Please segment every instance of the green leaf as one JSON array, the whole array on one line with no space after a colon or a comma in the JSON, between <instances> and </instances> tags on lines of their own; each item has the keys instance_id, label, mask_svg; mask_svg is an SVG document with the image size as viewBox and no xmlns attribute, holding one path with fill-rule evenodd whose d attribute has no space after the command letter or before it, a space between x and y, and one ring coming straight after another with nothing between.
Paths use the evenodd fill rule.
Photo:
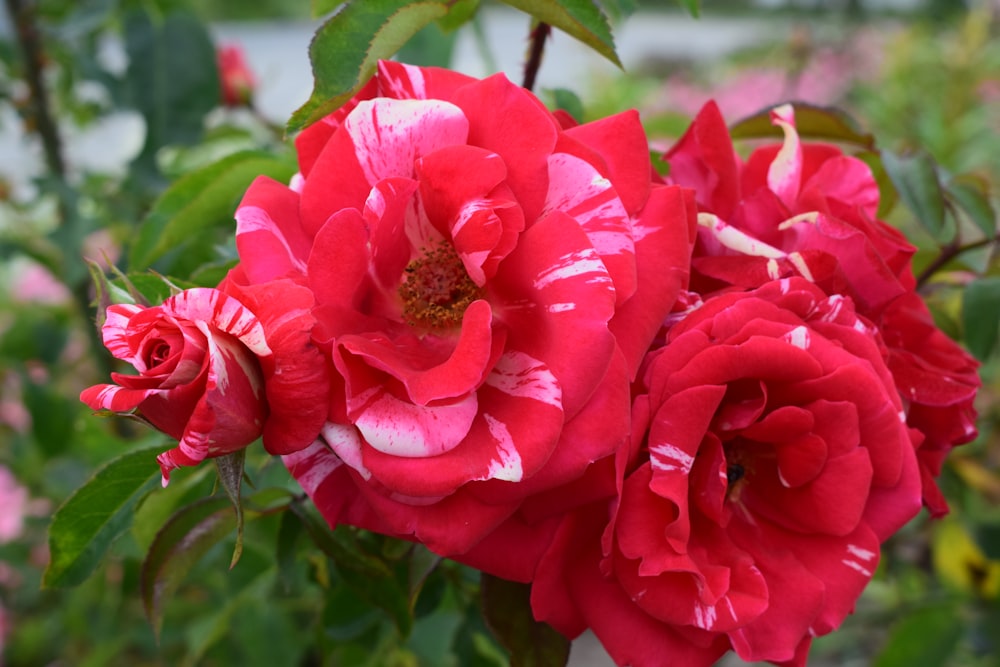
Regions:
<instances>
[{"instance_id":1,"label":"green leaf","mask_svg":"<svg viewBox=\"0 0 1000 667\"><path fill-rule=\"evenodd\" d=\"M989 183L986 179L969 174L954 177L945 185L945 195L962 209L973 223L988 237L994 237L997 232L997 214L992 205L990 199Z\"/></svg>"},{"instance_id":2,"label":"green leaf","mask_svg":"<svg viewBox=\"0 0 1000 667\"><path fill-rule=\"evenodd\" d=\"M129 452L111 461L100 469L87 483L70 496L56 512L49 530L50 561L43 577L43 587L72 586L83 582L95 569L116 538L130 526L136 503L157 484L161 478L155 456L164 449L158 446Z\"/></svg>"},{"instance_id":3,"label":"green leaf","mask_svg":"<svg viewBox=\"0 0 1000 667\"><path fill-rule=\"evenodd\" d=\"M915 664L924 667L937 667L949 664L949 659L961 638L966 622L958 605L954 603L942 603L914 611L896 622L891 630L888 642L874 662L874 667L910 667Z\"/></svg>"},{"instance_id":4,"label":"green leaf","mask_svg":"<svg viewBox=\"0 0 1000 667\"><path fill-rule=\"evenodd\" d=\"M128 274L121 274L111 282L116 286L128 292L132 299L131 303L137 303L144 306L160 304L175 293L173 283L154 273L146 273L132 272Z\"/></svg>"},{"instance_id":5,"label":"green leaf","mask_svg":"<svg viewBox=\"0 0 1000 667\"><path fill-rule=\"evenodd\" d=\"M208 492L204 484L206 478L212 470L211 466L204 465L195 467L182 467L172 472L169 486L145 496L134 512L134 518L131 530L131 534L142 553L148 550L159 531L181 504L189 500L205 496Z\"/></svg>"},{"instance_id":6,"label":"green leaf","mask_svg":"<svg viewBox=\"0 0 1000 667\"><path fill-rule=\"evenodd\" d=\"M612 21L620 21L635 13L639 7L639 0L599 0L601 6L605 13L610 17ZM693 0L696 10L698 0Z\"/></svg>"},{"instance_id":7,"label":"green leaf","mask_svg":"<svg viewBox=\"0 0 1000 667\"><path fill-rule=\"evenodd\" d=\"M235 512L229 499L224 497L211 497L196 502L183 508L173 515L156 536L143 563L140 578L142 596L147 617L158 637L162 625L163 605L175 592L192 566L213 546L230 534L236 526Z\"/></svg>"},{"instance_id":8,"label":"green leaf","mask_svg":"<svg viewBox=\"0 0 1000 667\"><path fill-rule=\"evenodd\" d=\"M314 79L314 89L308 101L291 115L287 130L294 132L320 119L343 105L375 72L378 60L390 57L421 29L448 13L448 3L443 0L421 2L410 0L362 0L348 3L321 26L314 37L309 49Z\"/></svg>"},{"instance_id":9,"label":"green leaf","mask_svg":"<svg viewBox=\"0 0 1000 667\"><path fill-rule=\"evenodd\" d=\"M696 18L700 17L699 16L700 8L700 0L678 0L678 3L687 10L690 14Z\"/></svg>"},{"instance_id":10,"label":"green leaf","mask_svg":"<svg viewBox=\"0 0 1000 667\"><path fill-rule=\"evenodd\" d=\"M409 578L409 589L410 607L414 607L426 581L442 561L442 557L431 551L421 544L413 545L408 558Z\"/></svg>"},{"instance_id":11,"label":"green leaf","mask_svg":"<svg viewBox=\"0 0 1000 667\"><path fill-rule=\"evenodd\" d=\"M188 174L169 187L159 198L140 226L138 236L130 252L130 265L133 271L145 269L167 252L196 242L205 235L207 229L220 225L231 225L234 229L233 214L240 198L253 180L262 174L283 182L291 178L296 168L293 163L261 151L246 151L231 155L215 163Z\"/></svg>"},{"instance_id":12,"label":"green leaf","mask_svg":"<svg viewBox=\"0 0 1000 667\"><path fill-rule=\"evenodd\" d=\"M937 240L945 243L947 232L945 222L945 200L938 177L936 163L929 154L923 153L901 156L883 149L882 154L882 162L902 201L914 214L923 227Z\"/></svg>"},{"instance_id":13,"label":"green leaf","mask_svg":"<svg viewBox=\"0 0 1000 667\"><path fill-rule=\"evenodd\" d=\"M32 433L35 443L45 454L47 458L52 458L62 453L73 441L75 417L82 407L78 401L65 396L65 392L51 382L37 383L27 373L22 385L22 401L31 416Z\"/></svg>"},{"instance_id":14,"label":"green leaf","mask_svg":"<svg viewBox=\"0 0 1000 667\"><path fill-rule=\"evenodd\" d=\"M539 21L546 23L565 32L593 49L619 67L623 67L616 52L612 34L607 19L593 0L501 0L506 4L516 8L532 16Z\"/></svg>"},{"instance_id":15,"label":"green leaf","mask_svg":"<svg viewBox=\"0 0 1000 667\"><path fill-rule=\"evenodd\" d=\"M191 12L173 11L157 26L148 12L132 11L125 18L123 30L129 65L126 74L126 85L131 105L143 115L146 123L146 141L138 161L155 165L155 154L161 147L172 144L192 144L202 135L205 115L219 104L220 90L214 45L203 23Z\"/></svg>"},{"instance_id":16,"label":"green leaf","mask_svg":"<svg viewBox=\"0 0 1000 667\"><path fill-rule=\"evenodd\" d=\"M405 581L401 581L394 573L389 576L370 579L366 579L349 570L345 570L343 579L344 583L354 591L356 595L384 611L394 623L400 635L405 638L410 635L414 619Z\"/></svg>"},{"instance_id":17,"label":"green leaf","mask_svg":"<svg viewBox=\"0 0 1000 667\"><path fill-rule=\"evenodd\" d=\"M333 559L345 585L352 589L357 596L386 612L395 624L401 636L407 637L412 627L413 613L408 589L406 564L401 565L402 573L397 573L382 559L365 552L358 540L354 539L355 532L346 527L333 531L321 524L301 504L293 503L289 507L301 521L307 533L321 550Z\"/></svg>"},{"instance_id":18,"label":"green leaf","mask_svg":"<svg viewBox=\"0 0 1000 667\"><path fill-rule=\"evenodd\" d=\"M1000 277L987 277L975 281L967 285L963 293L962 312L965 342L970 351L980 360L984 360L995 350L1000 332Z\"/></svg>"},{"instance_id":19,"label":"green leaf","mask_svg":"<svg viewBox=\"0 0 1000 667\"><path fill-rule=\"evenodd\" d=\"M795 123L798 134L805 139L833 141L857 145L867 149L874 149L875 139L871 134L862 131L854 119L842 110L799 103L794 103ZM780 138L784 135L781 128L772 124L770 118L770 107L734 123L730 129L731 136L735 139L768 138Z\"/></svg>"},{"instance_id":20,"label":"green leaf","mask_svg":"<svg viewBox=\"0 0 1000 667\"><path fill-rule=\"evenodd\" d=\"M438 24L443 31L447 32L451 32L461 27L473 19L480 6L480 0L454 0L450 5L448 12L445 16L438 20Z\"/></svg>"},{"instance_id":21,"label":"green leaf","mask_svg":"<svg viewBox=\"0 0 1000 667\"><path fill-rule=\"evenodd\" d=\"M332 531L313 516L308 510L298 503L294 503L289 507L302 523L306 531L317 547L335 562L340 569L354 573L360 577L372 579L391 576L392 572L382 560L363 553L356 544L345 538L345 533Z\"/></svg>"},{"instance_id":22,"label":"green leaf","mask_svg":"<svg viewBox=\"0 0 1000 667\"><path fill-rule=\"evenodd\" d=\"M582 122L584 115L584 107L582 102L578 96L572 91L564 88L556 88L552 89L543 89L543 93L546 95L549 106L555 109L564 111L571 116L578 122Z\"/></svg>"},{"instance_id":23,"label":"green leaf","mask_svg":"<svg viewBox=\"0 0 1000 667\"><path fill-rule=\"evenodd\" d=\"M880 195L878 209L876 213L877 217L881 219L890 213L898 201L898 194L882 162L880 152L873 150L860 150L854 156L867 164L872 172L878 186Z\"/></svg>"},{"instance_id":24,"label":"green leaf","mask_svg":"<svg viewBox=\"0 0 1000 667\"><path fill-rule=\"evenodd\" d=\"M243 547L244 513L243 509L242 486L246 454L246 449L241 449L228 455L216 457L215 461L220 483L233 505L236 517L237 536L233 555L230 564L230 568L234 567L239 560Z\"/></svg>"},{"instance_id":25,"label":"green leaf","mask_svg":"<svg viewBox=\"0 0 1000 667\"><path fill-rule=\"evenodd\" d=\"M193 667L203 663L204 654L215 644L231 634L233 618L240 609L256 600L266 600L269 596L269 588L273 580L272 571L266 571L259 575L245 588L235 595L230 597L221 608L212 610L209 614L190 620L185 633L188 652L181 667Z\"/></svg>"},{"instance_id":26,"label":"green leaf","mask_svg":"<svg viewBox=\"0 0 1000 667\"><path fill-rule=\"evenodd\" d=\"M311 14L313 18L318 18L326 15L332 12L345 3L345 0L311 0Z\"/></svg>"},{"instance_id":27,"label":"green leaf","mask_svg":"<svg viewBox=\"0 0 1000 667\"><path fill-rule=\"evenodd\" d=\"M511 653L511 667L562 667L567 664L571 643L548 624L536 621L532 615L530 603L530 585L508 581L483 573L481 587L482 601L485 621L497 638Z\"/></svg>"},{"instance_id":28,"label":"green leaf","mask_svg":"<svg viewBox=\"0 0 1000 667\"><path fill-rule=\"evenodd\" d=\"M276 546L276 562L279 581L286 592L291 590L294 577L294 568L297 554L296 547L301 536L304 532L304 527L301 520L292 512L284 512L280 520Z\"/></svg>"}]
</instances>

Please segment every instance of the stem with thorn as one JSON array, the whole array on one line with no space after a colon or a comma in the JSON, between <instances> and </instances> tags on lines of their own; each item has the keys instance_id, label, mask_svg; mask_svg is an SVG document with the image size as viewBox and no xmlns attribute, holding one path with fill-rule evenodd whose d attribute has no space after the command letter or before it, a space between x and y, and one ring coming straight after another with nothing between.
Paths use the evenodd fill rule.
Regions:
<instances>
[{"instance_id":1,"label":"stem with thorn","mask_svg":"<svg viewBox=\"0 0 1000 667\"><path fill-rule=\"evenodd\" d=\"M530 46L524 72L523 87L530 91L533 89L541 63L546 40L551 33L551 26L543 22L539 22L534 27L530 35Z\"/></svg>"},{"instance_id":2,"label":"stem with thorn","mask_svg":"<svg viewBox=\"0 0 1000 667\"><path fill-rule=\"evenodd\" d=\"M1000 243L1000 236L996 236L986 238L964 245L959 245L953 242L941 248L941 252L931 263L926 266L917 278L916 288L919 289L925 285L935 273L953 259L962 254L968 251L989 246L995 243Z\"/></svg>"}]
</instances>

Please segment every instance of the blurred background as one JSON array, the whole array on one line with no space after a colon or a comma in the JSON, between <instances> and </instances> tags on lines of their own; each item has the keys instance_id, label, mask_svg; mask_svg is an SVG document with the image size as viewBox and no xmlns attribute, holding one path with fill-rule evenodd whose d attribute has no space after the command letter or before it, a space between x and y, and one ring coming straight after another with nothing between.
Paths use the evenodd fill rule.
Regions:
<instances>
[{"instance_id":1,"label":"blurred background","mask_svg":"<svg viewBox=\"0 0 1000 667\"><path fill-rule=\"evenodd\" d=\"M81 389L105 379L113 366L96 335L90 267L126 266L139 223L163 212L162 193L184 175L215 173L217 188L190 206L206 218L204 234L160 257L154 267L166 275L190 275L190 267L205 267L192 281L214 285L234 259L231 215L241 192L260 169L287 180L295 162L282 126L313 89L307 46L319 23L306 0L6 0L0 26L0 665L33 667L41 665L504 665L503 651L487 645L474 603L457 595L452 616L420 616L410 637L391 639L391 623L345 591L323 556L301 544L274 557L280 521L263 518L249 531L243 561L230 573L227 546L207 551L167 603L159 641L146 618L140 594L141 560L167 515L183 502L210 494L214 483L205 470L180 472L167 491L137 507L135 525L118 539L93 576L71 588L40 587L48 556L46 530L54 510L104 462L158 436L130 423L96 418L76 399ZM699 19L682 11L675 0L604 0L625 72L560 32L550 39L535 90L546 102L585 120L637 107L657 149L669 148L704 102L714 98L731 123L781 101L796 100L843 109L885 149L927 151L944 174L960 174L994 211L1000 182L1000 0L702 0ZM979 439L953 452L941 479L953 513L937 522L922 515L886 545L882 567L842 630L816 641L812 661L818 665L1000 666L1000 452L996 328L979 334L976 353L984 360ZM433 26L420 33L398 56L409 63L447 65L478 77L498 70L520 82L530 17L485 0L471 23L452 31ZM960 311L962 287L991 264L986 250L951 261L924 293L942 329L957 339L968 338ZM917 272L937 255L938 247L899 209L888 217L918 245ZM611 665L596 643L585 637L573 650L571 666ZM281 468L261 458L252 462L257 485L290 486ZM450 591L463 589L470 575L460 568L444 568ZM481 642L467 653L440 648ZM219 161L239 168L204 172Z\"/></svg>"}]
</instances>

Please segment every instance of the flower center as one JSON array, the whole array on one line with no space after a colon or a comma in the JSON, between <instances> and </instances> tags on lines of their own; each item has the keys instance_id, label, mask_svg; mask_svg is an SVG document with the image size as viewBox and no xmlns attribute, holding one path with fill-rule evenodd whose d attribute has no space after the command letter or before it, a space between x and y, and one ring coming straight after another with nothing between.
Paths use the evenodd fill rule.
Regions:
<instances>
[{"instance_id":1,"label":"flower center","mask_svg":"<svg viewBox=\"0 0 1000 667\"><path fill-rule=\"evenodd\" d=\"M403 318L410 326L420 326L437 329L450 328L460 325L465 311L471 302L481 297L482 291L469 277L460 258L450 244L440 243L409 263L405 269L405 278L398 291L403 305Z\"/></svg>"}]
</instances>

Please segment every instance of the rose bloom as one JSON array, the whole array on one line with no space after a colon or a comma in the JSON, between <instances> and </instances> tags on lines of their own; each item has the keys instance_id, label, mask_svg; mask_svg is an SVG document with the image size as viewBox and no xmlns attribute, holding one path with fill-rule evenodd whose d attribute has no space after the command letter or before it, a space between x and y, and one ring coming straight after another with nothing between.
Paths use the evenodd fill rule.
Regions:
<instances>
[{"instance_id":1,"label":"rose bloom","mask_svg":"<svg viewBox=\"0 0 1000 667\"><path fill-rule=\"evenodd\" d=\"M571 637L590 627L620 666L710 665L730 648L745 660L804 665L812 637L830 632L844 620L878 565L880 544L921 509L921 483L900 400L882 355L878 333L855 312L849 298L827 294L801 277L771 282L754 291L725 293L708 299L669 330L666 345L649 355L634 406L633 451L624 450L619 460L618 501L590 506L567 517L539 568L531 596L535 615Z\"/></svg>"},{"instance_id":2,"label":"rose bloom","mask_svg":"<svg viewBox=\"0 0 1000 667\"><path fill-rule=\"evenodd\" d=\"M221 88L221 96L223 104L228 107L250 106L256 85L256 78L246 61L244 52L241 47L234 45L229 45L217 49L217 63Z\"/></svg>"},{"instance_id":3,"label":"rose bloom","mask_svg":"<svg viewBox=\"0 0 1000 667\"><path fill-rule=\"evenodd\" d=\"M850 296L858 312L877 326L887 346L887 361L904 405L924 479L924 502L935 517L947 513L947 504L935 482L947 452L954 447L976 437L974 398L980 384L975 360L936 327L923 300L916 294L910 260L914 250L901 233L876 218L879 201L879 188L867 165L830 144L800 142L795 125L794 110L789 104L772 110L771 121L784 132L784 142L759 147L743 162L736 154L723 119L714 103L706 104L682 139L667 154L671 181L694 188L699 207L699 233L692 263L692 290L704 295L727 289L751 289L777 278L798 275L813 281L827 293Z\"/></svg>"},{"instance_id":4,"label":"rose bloom","mask_svg":"<svg viewBox=\"0 0 1000 667\"><path fill-rule=\"evenodd\" d=\"M103 330L104 343L116 358L129 362L139 374L112 373L113 384L96 385L81 392L81 400L93 409L134 414L180 442L177 447L158 456L165 485L175 467L196 465L204 459L229 454L242 449L263 434L265 447L273 454L287 454L311 444L324 420L329 383L320 355L308 340L313 321L309 311L313 301L308 291L286 280L269 285L265 294L230 286L242 295L243 301L214 288L187 289L155 307L119 304L108 307Z\"/></svg>"},{"instance_id":5,"label":"rose bloom","mask_svg":"<svg viewBox=\"0 0 1000 667\"><path fill-rule=\"evenodd\" d=\"M316 339L337 371L328 422L315 446L285 460L326 519L420 540L443 555L463 554L516 511L526 496L578 480L592 462L607 458L628 435L629 385L647 348L686 280L695 219L689 190L654 184L646 138L634 111L576 127L567 116L550 114L536 97L499 75L479 80L445 70L382 62L374 79L347 105L304 131L296 140L302 174L288 187L263 178L253 183L237 212L241 281L258 285L283 276L309 286L316 298ZM530 577L530 558L499 556L520 546L506 543L493 553L506 576Z\"/></svg>"}]
</instances>

